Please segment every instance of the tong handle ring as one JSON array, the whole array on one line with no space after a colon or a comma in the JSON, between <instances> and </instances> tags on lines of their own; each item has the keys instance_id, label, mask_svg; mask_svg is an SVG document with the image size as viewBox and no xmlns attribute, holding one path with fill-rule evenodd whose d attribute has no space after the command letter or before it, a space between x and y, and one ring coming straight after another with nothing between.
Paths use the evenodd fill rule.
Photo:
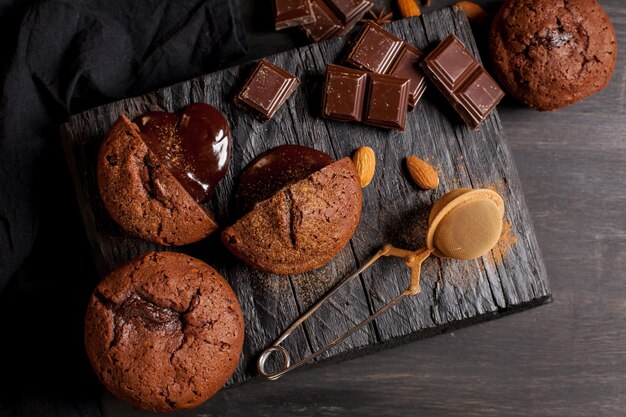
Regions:
<instances>
[{"instance_id":1,"label":"tong handle ring","mask_svg":"<svg viewBox=\"0 0 626 417\"><path fill-rule=\"evenodd\" d=\"M263 351L259 358L257 362L257 371L261 376L270 380L275 380L279 378L287 368L289 368L291 364L291 359L289 354L286 349L279 345L273 345ZM267 372L265 368L266 363L268 359L274 352L280 353L282 357L283 366L278 370L274 372Z\"/></svg>"}]
</instances>

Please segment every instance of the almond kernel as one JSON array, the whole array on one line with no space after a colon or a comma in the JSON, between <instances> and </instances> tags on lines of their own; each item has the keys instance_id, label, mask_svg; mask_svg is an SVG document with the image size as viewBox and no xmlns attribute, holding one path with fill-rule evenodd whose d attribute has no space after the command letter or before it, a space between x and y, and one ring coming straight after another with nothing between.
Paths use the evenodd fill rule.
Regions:
<instances>
[{"instance_id":1,"label":"almond kernel","mask_svg":"<svg viewBox=\"0 0 626 417\"><path fill-rule=\"evenodd\" d=\"M439 177L435 169L427 162L415 156L408 156L406 159L407 168L411 177L418 186L424 189L429 190L437 188L439 184Z\"/></svg>"},{"instance_id":2,"label":"almond kernel","mask_svg":"<svg viewBox=\"0 0 626 417\"><path fill-rule=\"evenodd\" d=\"M353 156L353 161L360 180L361 187L366 187L372 180L375 172L376 162L375 153L373 149L369 147L361 147L356 150Z\"/></svg>"}]
</instances>

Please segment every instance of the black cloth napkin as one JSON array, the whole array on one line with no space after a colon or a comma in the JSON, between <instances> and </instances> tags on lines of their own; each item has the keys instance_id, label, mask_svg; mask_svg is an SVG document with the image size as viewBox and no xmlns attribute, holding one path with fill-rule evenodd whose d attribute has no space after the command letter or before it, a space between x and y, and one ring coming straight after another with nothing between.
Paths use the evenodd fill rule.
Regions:
<instances>
[{"instance_id":1,"label":"black cloth napkin","mask_svg":"<svg viewBox=\"0 0 626 417\"><path fill-rule=\"evenodd\" d=\"M236 0L106 0L50 1L0 0L0 188L0 415L90 416L99 414L94 401L96 384L84 356L82 340L82 317L87 298L97 279L76 205L72 183L63 157L57 129L68 115L116 99L137 95L223 67L246 53L245 36Z\"/></svg>"}]
</instances>

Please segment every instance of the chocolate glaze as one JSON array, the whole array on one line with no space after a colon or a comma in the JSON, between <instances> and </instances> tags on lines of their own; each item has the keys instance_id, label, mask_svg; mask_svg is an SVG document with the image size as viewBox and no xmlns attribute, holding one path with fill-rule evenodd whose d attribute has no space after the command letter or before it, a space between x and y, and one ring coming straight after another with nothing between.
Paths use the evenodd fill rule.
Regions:
<instances>
[{"instance_id":1,"label":"chocolate glaze","mask_svg":"<svg viewBox=\"0 0 626 417\"><path fill-rule=\"evenodd\" d=\"M230 161L232 142L229 126L223 114L214 107L204 103L195 103L186 107L180 116L174 113L160 112L150 112L143 115L134 120L139 128L142 138L148 147L165 165L171 173L192 196L199 202L205 202L211 198L217 185L227 172Z\"/></svg>"},{"instance_id":2,"label":"chocolate glaze","mask_svg":"<svg viewBox=\"0 0 626 417\"><path fill-rule=\"evenodd\" d=\"M269 150L261 154L247 166L241 176L239 185L235 197L236 207L240 214L244 214L252 209L256 203L270 198L282 188L306 178L311 174L334 162L334 160L330 155L312 148L296 145L284 145Z\"/></svg>"},{"instance_id":3,"label":"chocolate glaze","mask_svg":"<svg viewBox=\"0 0 626 417\"><path fill-rule=\"evenodd\" d=\"M541 44L550 50L554 48L558 48L564 46L572 41L575 37L573 33L565 31L561 28L557 29L546 29L540 33L537 37L533 39L532 44Z\"/></svg>"},{"instance_id":4,"label":"chocolate glaze","mask_svg":"<svg viewBox=\"0 0 626 417\"><path fill-rule=\"evenodd\" d=\"M115 312L115 322L116 330L126 323L135 322L139 321L146 327L152 329L162 328L165 329L176 329L180 323L180 314L175 311L168 308L162 307L152 303L136 295L135 294L118 306Z\"/></svg>"}]
</instances>

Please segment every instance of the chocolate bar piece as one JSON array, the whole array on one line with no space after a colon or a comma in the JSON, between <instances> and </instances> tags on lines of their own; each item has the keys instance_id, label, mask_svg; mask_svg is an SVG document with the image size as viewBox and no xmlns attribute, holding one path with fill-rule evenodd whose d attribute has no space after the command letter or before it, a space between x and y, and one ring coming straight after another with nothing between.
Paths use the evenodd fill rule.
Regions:
<instances>
[{"instance_id":1,"label":"chocolate bar piece","mask_svg":"<svg viewBox=\"0 0 626 417\"><path fill-rule=\"evenodd\" d=\"M424 60L422 65L426 74L448 100L470 128L475 129L483 122L504 96L504 92L455 35L450 33Z\"/></svg>"},{"instance_id":2,"label":"chocolate bar piece","mask_svg":"<svg viewBox=\"0 0 626 417\"><path fill-rule=\"evenodd\" d=\"M426 89L426 81L424 76L418 68L418 64L422 53L416 48L406 43L405 43L388 74L401 78L408 79L410 82L409 93L409 105L410 109L414 108L416 104L422 96Z\"/></svg>"},{"instance_id":3,"label":"chocolate bar piece","mask_svg":"<svg viewBox=\"0 0 626 417\"><path fill-rule=\"evenodd\" d=\"M419 68L418 64L422 54L418 49L401 40L373 22L367 22L357 36L345 59L347 65L381 74L391 75L410 80L409 109L413 109L423 94L426 88L425 79Z\"/></svg>"},{"instance_id":4,"label":"chocolate bar piece","mask_svg":"<svg viewBox=\"0 0 626 417\"><path fill-rule=\"evenodd\" d=\"M363 119L364 123L385 128L389 128L403 131L405 127L408 103L410 81L407 79L399 78L394 76L378 74L369 74L368 97Z\"/></svg>"},{"instance_id":5,"label":"chocolate bar piece","mask_svg":"<svg viewBox=\"0 0 626 417\"><path fill-rule=\"evenodd\" d=\"M335 12L344 25L354 21L357 16L362 15L373 6L373 3L368 0L326 0L329 5Z\"/></svg>"},{"instance_id":6,"label":"chocolate bar piece","mask_svg":"<svg viewBox=\"0 0 626 417\"><path fill-rule=\"evenodd\" d=\"M234 100L235 104L240 107L251 112L253 116L262 122L267 122L284 103L297 88L300 83L299 79L294 75L284 70L265 60L261 60L255 68L243 87L236 96Z\"/></svg>"},{"instance_id":7,"label":"chocolate bar piece","mask_svg":"<svg viewBox=\"0 0 626 417\"><path fill-rule=\"evenodd\" d=\"M311 5L310 0L273 0L273 6L275 22L275 29L279 30L292 27L311 23L315 21L315 17Z\"/></svg>"},{"instance_id":8,"label":"chocolate bar piece","mask_svg":"<svg viewBox=\"0 0 626 417\"><path fill-rule=\"evenodd\" d=\"M346 63L357 68L366 70L381 74L386 73L392 65L398 54L403 46L404 42L391 34L373 22L367 22L355 40L353 45L345 60Z\"/></svg>"},{"instance_id":9,"label":"chocolate bar piece","mask_svg":"<svg viewBox=\"0 0 626 417\"><path fill-rule=\"evenodd\" d=\"M365 1L356 6L360 11L356 14L348 21L344 25L344 27L339 34L341 36L345 35L351 31L357 23L361 21L367 12L373 8L374 3L370 1Z\"/></svg>"},{"instance_id":10,"label":"chocolate bar piece","mask_svg":"<svg viewBox=\"0 0 626 417\"><path fill-rule=\"evenodd\" d=\"M406 121L410 80L387 75L376 74L336 65L328 65L322 103L322 116L331 119L342 121L360 121L375 126L400 130L404 130Z\"/></svg>"},{"instance_id":11,"label":"chocolate bar piece","mask_svg":"<svg viewBox=\"0 0 626 417\"><path fill-rule=\"evenodd\" d=\"M354 26L373 6L372 1L358 1L352 2L355 12L347 12L342 15L353 16L350 20L344 22L337 12L337 4L341 5L342 1L334 1L335 7L329 5L333 4L333 0L310 0L316 22L300 26L312 41L317 42L333 37L337 35L342 35L350 31ZM344 8L347 4L343 4Z\"/></svg>"},{"instance_id":12,"label":"chocolate bar piece","mask_svg":"<svg viewBox=\"0 0 626 417\"><path fill-rule=\"evenodd\" d=\"M365 72L330 64L327 69L322 107L322 116L328 118L343 121L360 121L362 117L366 88L367 76Z\"/></svg>"},{"instance_id":13,"label":"chocolate bar piece","mask_svg":"<svg viewBox=\"0 0 626 417\"><path fill-rule=\"evenodd\" d=\"M310 39L317 42L330 38L340 33L344 27L340 20L323 0L311 0L312 8L315 18L315 22L302 26L302 28Z\"/></svg>"}]
</instances>

